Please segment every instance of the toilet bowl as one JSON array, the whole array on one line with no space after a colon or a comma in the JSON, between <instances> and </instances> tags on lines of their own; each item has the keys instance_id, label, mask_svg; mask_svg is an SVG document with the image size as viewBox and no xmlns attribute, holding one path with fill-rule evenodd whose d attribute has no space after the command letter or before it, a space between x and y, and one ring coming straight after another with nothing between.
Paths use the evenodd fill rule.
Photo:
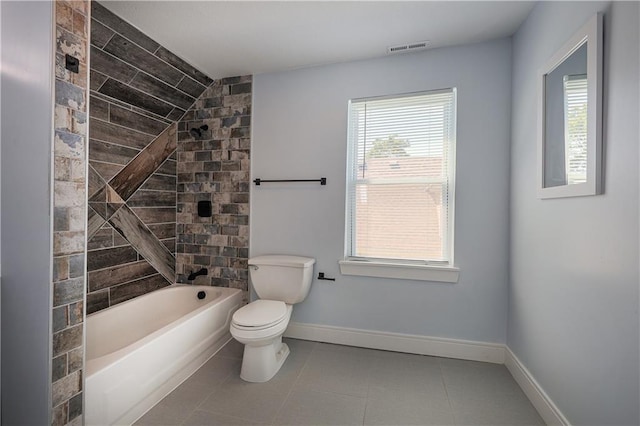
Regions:
<instances>
[{"instance_id":1,"label":"toilet bowl","mask_svg":"<svg viewBox=\"0 0 640 426\"><path fill-rule=\"evenodd\" d=\"M249 268L252 284L256 293L261 299L252 302L236 311L233 316L230 327L230 333L237 341L245 345L240 377L247 382L265 382L271 379L279 370L290 353L289 347L282 341L282 337L289 323L294 304L304 300L309 291L315 259L306 257L282 255L267 255L249 259Z\"/></svg>"},{"instance_id":2,"label":"toilet bowl","mask_svg":"<svg viewBox=\"0 0 640 426\"><path fill-rule=\"evenodd\" d=\"M240 376L243 380L251 382L265 382L271 379L280 369L290 352L288 346L282 342L282 337L288 325L291 316L292 306L280 301L258 300L236 311L231 322L230 333L236 340L245 345L243 357L243 362Z\"/></svg>"}]
</instances>

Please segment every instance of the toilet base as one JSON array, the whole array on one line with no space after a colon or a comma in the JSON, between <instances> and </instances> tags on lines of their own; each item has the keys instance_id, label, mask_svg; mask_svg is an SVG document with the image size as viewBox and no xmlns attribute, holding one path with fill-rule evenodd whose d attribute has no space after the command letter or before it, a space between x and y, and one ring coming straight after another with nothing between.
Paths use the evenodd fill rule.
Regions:
<instances>
[{"instance_id":1,"label":"toilet base","mask_svg":"<svg viewBox=\"0 0 640 426\"><path fill-rule=\"evenodd\" d=\"M288 356L290 352L288 345L282 342L282 337L280 336L271 343L263 346L252 346L246 343L245 345L240 377L247 382L265 382L271 379L279 370Z\"/></svg>"}]
</instances>

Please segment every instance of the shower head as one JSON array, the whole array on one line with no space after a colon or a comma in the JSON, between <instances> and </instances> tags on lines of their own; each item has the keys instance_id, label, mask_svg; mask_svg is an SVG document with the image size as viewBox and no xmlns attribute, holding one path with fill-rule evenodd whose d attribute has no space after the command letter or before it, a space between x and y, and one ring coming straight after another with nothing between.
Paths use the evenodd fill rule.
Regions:
<instances>
[{"instance_id":1,"label":"shower head","mask_svg":"<svg viewBox=\"0 0 640 426\"><path fill-rule=\"evenodd\" d=\"M206 125L203 125L198 128L195 127L190 129L190 133L193 138L197 138L202 137L202 131L204 131L208 130L208 125L204 124Z\"/></svg>"}]
</instances>

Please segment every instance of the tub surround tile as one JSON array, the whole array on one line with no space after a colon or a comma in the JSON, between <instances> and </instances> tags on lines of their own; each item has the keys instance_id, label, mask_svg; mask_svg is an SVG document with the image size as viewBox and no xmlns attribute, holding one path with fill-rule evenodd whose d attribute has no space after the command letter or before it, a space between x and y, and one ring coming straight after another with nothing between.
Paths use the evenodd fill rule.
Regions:
<instances>
[{"instance_id":1,"label":"tub surround tile","mask_svg":"<svg viewBox=\"0 0 640 426\"><path fill-rule=\"evenodd\" d=\"M97 119L92 119L92 131L91 135L92 139L127 147L134 148L138 150L144 149L157 135L142 132L142 130L148 130L148 127L143 127L138 124L134 126L130 126L118 125L117 123L104 121ZM114 117L120 117L128 114L119 107L111 104L109 108L111 118L111 111L115 112Z\"/></svg>"},{"instance_id":2,"label":"tub surround tile","mask_svg":"<svg viewBox=\"0 0 640 426\"><path fill-rule=\"evenodd\" d=\"M81 277L55 282L53 288L53 300L54 306L59 306L68 304L82 299L84 294L84 278L82 275Z\"/></svg>"},{"instance_id":3,"label":"tub surround tile","mask_svg":"<svg viewBox=\"0 0 640 426\"><path fill-rule=\"evenodd\" d=\"M89 272L114 266L138 261L138 256L136 251L130 246L126 246L122 247L117 247L101 250L93 250L87 252L87 269Z\"/></svg>"},{"instance_id":4,"label":"tub surround tile","mask_svg":"<svg viewBox=\"0 0 640 426\"><path fill-rule=\"evenodd\" d=\"M119 211L112 216L109 222L126 240L130 242L143 257L159 272L166 278L169 283L173 283L175 278L175 259L171 252L164 246L141 220L128 206L124 205Z\"/></svg>"},{"instance_id":5,"label":"tub surround tile","mask_svg":"<svg viewBox=\"0 0 640 426\"><path fill-rule=\"evenodd\" d=\"M135 44L133 44L127 39L116 33L104 47L104 51L109 53L130 64L137 64L140 69L150 74L156 75L162 80L172 85L177 85L184 76L180 71L165 62L144 49Z\"/></svg>"},{"instance_id":6,"label":"tub surround tile","mask_svg":"<svg viewBox=\"0 0 640 426\"><path fill-rule=\"evenodd\" d=\"M147 111L163 116L167 116L173 109L173 105L158 99L146 93L113 79L109 78L100 88L98 92L107 96L114 98L123 102L136 105Z\"/></svg>"},{"instance_id":7,"label":"tub surround tile","mask_svg":"<svg viewBox=\"0 0 640 426\"><path fill-rule=\"evenodd\" d=\"M67 328L53 335L53 355L56 356L82 346L82 325L80 324L75 326Z\"/></svg>"},{"instance_id":8,"label":"tub surround tile","mask_svg":"<svg viewBox=\"0 0 640 426\"><path fill-rule=\"evenodd\" d=\"M88 191L87 196L90 198L97 192L107 184L104 180L91 164L88 167Z\"/></svg>"},{"instance_id":9,"label":"tub surround tile","mask_svg":"<svg viewBox=\"0 0 640 426\"><path fill-rule=\"evenodd\" d=\"M110 295L109 296L111 306L134 298L170 285L171 283L165 279L162 275L157 274L152 276L133 281L127 283L112 287L109 290Z\"/></svg>"},{"instance_id":10,"label":"tub surround tile","mask_svg":"<svg viewBox=\"0 0 640 426\"><path fill-rule=\"evenodd\" d=\"M97 91L108 78L109 77L105 75L98 72L94 70L90 70L90 89L93 91Z\"/></svg>"},{"instance_id":11,"label":"tub surround tile","mask_svg":"<svg viewBox=\"0 0 640 426\"><path fill-rule=\"evenodd\" d=\"M89 160L100 162L105 162L122 165L123 166L129 163L140 151L136 149L104 142L92 139L91 138L89 146ZM96 170L99 171L99 170L96 166Z\"/></svg>"},{"instance_id":12,"label":"tub surround tile","mask_svg":"<svg viewBox=\"0 0 640 426\"><path fill-rule=\"evenodd\" d=\"M163 47L161 45L155 53L156 56L178 69L188 76L187 78L191 78L199 82L203 86L202 88L196 97L202 93L206 87L213 83L213 80L206 75L190 65L186 62Z\"/></svg>"},{"instance_id":13,"label":"tub surround tile","mask_svg":"<svg viewBox=\"0 0 640 426\"><path fill-rule=\"evenodd\" d=\"M109 11L97 2L91 2L91 89L89 101L91 105L89 153L90 166L89 183L90 201L87 227L89 252L87 261L89 273L87 312L94 312L127 299L175 282L176 220L176 186L177 162L174 153L177 146L177 121L181 118L212 80Z\"/></svg>"},{"instance_id":14,"label":"tub surround tile","mask_svg":"<svg viewBox=\"0 0 640 426\"><path fill-rule=\"evenodd\" d=\"M100 48L104 47L111 37L116 33L95 19L91 19L91 43L96 46Z\"/></svg>"},{"instance_id":15,"label":"tub surround tile","mask_svg":"<svg viewBox=\"0 0 640 426\"><path fill-rule=\"evenodd\" d=\"M150 117L137 112L114 105L110 106L110 121L117 125L129 128L134 128L141 132L142 132L156 136L166 129L167 123Z\"/></svg>"},{"instance_id":16,"label":"tub surround tile","mask_svg":"<svg viewBox=\"0 0 640 426\"><path fill-rule=\"evenodd\" d=\"M82 375L80 371L76 371L54 382L52 386L52 399L54 407L70 399L78 394L82 389Z\"/></svg>"},{"instance_id":17,"label":"tub surround tile","mask_svg":"<svg viewBox=\"0 0 640 426\"><path fill-rule=\"evenodd\" d=\"M193 97L149 75L142 73L138 73L134 79L130 83L131 86L144 92L160 98L168 100L171 104L185 110L191 107L195 100Z\"/></svg>"},{"instance_id":18,"label":"tub surround tile","mask_svg":"<svg viewBox=\"0 0 640 426\"><path fill-rule=\"evenodd\" d=\"M151 52L155 51L160 45L149 37L108 10L97 1L91 1L91 17L105 26L129 39L138 45ZM93 39L91 41L93 45Z\"/></svg>"},{"instance_id":19,"label":"tub surround tile","mask_svg":"<svg viewBox=\"0 0 640 426\"><path fill-rule=\"evenodd\" d=\"M174 124L168 127L141 152L137 157L132 160L115 176L108 183L122 199L127 201L133 194L168 158L176 148L176 125Z\"/></svg>"},{"instance_id":20,"label":"tub surround tile","mask_svg":"<svg viewBox=\"0 0 640 426\"><path fill-rule=\"evenodd\" d=\"M157 274L156 270L145 260L122 265L118 265L108 268L95 271L89 272L88 277L88 287L90 292L93 292L131 281L148 276Z\"/></svg>"},{"instance_id":21,"label":"tub surround tile","mask_svg":"<svg viewBox=\"0 0 640 426\"><path fill-rule=\"evenodd\" d=\"M86 297L87 299L87 315L109 307L110 306L109 299L109 290L102 290L104 291L89 292Z\"/></svg>"},{"instance_id":22,"label":"tub surround tile","mask_svg":"<svg viewBox=\"0 0 640 426\"><path fill-rule=\"evenodd\" d=\"M101 228L106 222L103 218L99 215L89 206L88 211L87 236L88 242L89 246L93 237Z\"/></svg>"},{"instance_id":23,"label":"tub surround tile","mask_svg":"<svg viewBox=\"0 0 640 426\"><path fill-rule=\"evenodd\" d=\"M89 161L90 164L101 177L105 182L109 180L118 173L125 166L106 162L98 161Z\"/></svg>"},{"instance_id":24,"label":"tub surround tile","mask_svg":"<svg viewBox=\"0 0 640 426\"><path fill-rule=\"evenodd\" d=\"M242 76L217 81L207 88L191 109L187 112L178 125L178 160L177 167L178 211L177 281L186 283L189 272L204 266L209 268L209 279L212 285L239 288L247 292L248 271L247 266L249 231L248 227L250 162L250 125L252 76ZM196 204L200 201L212 202L212 217L198 217ZM188 131L194 127L198 128L206 124L209 128L195 139Z\"/></svg>"}]
</instances>

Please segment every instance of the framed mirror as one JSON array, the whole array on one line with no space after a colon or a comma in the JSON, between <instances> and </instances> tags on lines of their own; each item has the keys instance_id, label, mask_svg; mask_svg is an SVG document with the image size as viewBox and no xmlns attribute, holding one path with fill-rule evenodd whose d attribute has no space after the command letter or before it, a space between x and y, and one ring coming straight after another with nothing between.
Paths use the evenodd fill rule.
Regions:
<instances>
[{"instance_id":1,"label":"framed mirror","mask_svg":"<svg viewBox=\"0 0 640 426\"><path fill-rule=\"evenodd\" d=\"M539 79L538 154L538 199L594 195L602 193L602 14L597 14L577 32L567 42L545 65L541 71Z\"/></svg>"}]
</instances>

